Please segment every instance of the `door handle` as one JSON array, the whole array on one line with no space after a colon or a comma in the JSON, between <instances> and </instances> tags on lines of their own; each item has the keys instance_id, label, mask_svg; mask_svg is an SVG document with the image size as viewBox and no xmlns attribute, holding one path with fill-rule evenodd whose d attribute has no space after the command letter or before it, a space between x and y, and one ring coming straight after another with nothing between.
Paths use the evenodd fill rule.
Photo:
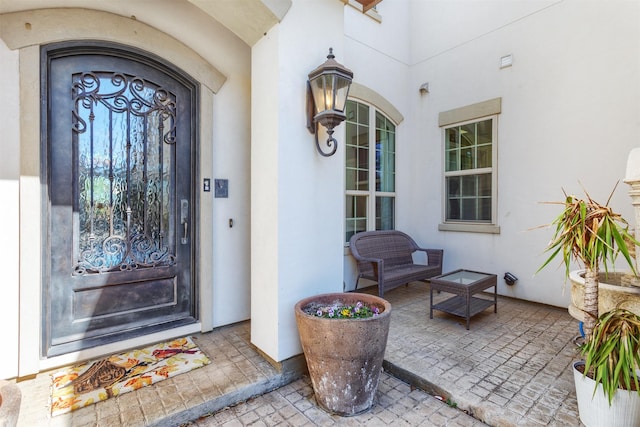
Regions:
<instances>
[{"instance_id":1,"label":"door handle","mask_svg":"<svg viewBox=\"0 0 640 427\"><path fill-rule=\"evenodd\" d=\"M186 199L181 199L181 206L180 210L181 214L181 223L183 226L183 236L181 240L182 245L188 244L188 229L189 207L189 201Z\"/></svg>"}]
</instances>

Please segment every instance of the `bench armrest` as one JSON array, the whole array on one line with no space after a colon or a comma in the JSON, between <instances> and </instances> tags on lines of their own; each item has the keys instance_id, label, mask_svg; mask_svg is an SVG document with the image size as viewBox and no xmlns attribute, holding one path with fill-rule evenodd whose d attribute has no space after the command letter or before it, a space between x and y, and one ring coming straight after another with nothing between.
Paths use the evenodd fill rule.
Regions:
<instances>
[{"instance_id":1,"label":"bench armrest","mask_svg":"<svg viewBox=\"0 0 640 427\"><path fill-rule=\"evenodd\" d=\"M374 276L379 278L382 271L384 271L384 259L380 258L375 258L363 257L359 255L352 253L352 254L359 264L367 263L371 264L373 270Z\"/></svg>"},{"instance_id":2,"label":"bench armrest","mask_svg":"<svg viewBox=\"0 0 640 427\"><path fill-rule=\"evenodd\" d=\"M443 260L443 249L435 249L419 248L416 250L426 252L427 256L428 265L433 266L442 266Z\"/></svg>"}]
</instances>

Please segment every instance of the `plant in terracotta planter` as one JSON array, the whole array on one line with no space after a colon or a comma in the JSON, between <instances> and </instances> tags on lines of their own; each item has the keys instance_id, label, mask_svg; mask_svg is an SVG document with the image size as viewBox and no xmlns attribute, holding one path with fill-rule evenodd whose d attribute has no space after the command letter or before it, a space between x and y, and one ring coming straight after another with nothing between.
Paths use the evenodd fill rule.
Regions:
<instances>
[{"instance_id":1,"label":"plant in terracotta planter","mask_svg":"<svg viewBox=\"0 0 640 427\"><path fill-rule=\"evenodd\" d=\"M391 307L389 302L377 296L359 293L329 293L306 298L295 304L295 315L300 338L316 399L319 406L330 413L345 416L357 415L370 409L373 404L378 385L389 330Z\"/></svg>"}]
</instances>

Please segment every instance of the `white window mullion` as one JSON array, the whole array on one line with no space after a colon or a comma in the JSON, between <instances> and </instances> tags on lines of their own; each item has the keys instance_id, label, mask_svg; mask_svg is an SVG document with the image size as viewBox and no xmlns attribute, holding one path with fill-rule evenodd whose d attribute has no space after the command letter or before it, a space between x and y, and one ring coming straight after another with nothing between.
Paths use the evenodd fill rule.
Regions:
<instances>
[{"instance_id":1,"label":"white window mullion","mask_svg":"<svg viewBox=\"0 0 640 427\"><path fill-rule=\"evenodd\" d=\"M369 115L369 172L370 194L368 208L369 206L368 230L375 230L376 226L376 195L377 197L376 188L376 154L377 148L375 139L376 131L375 112L375 108L370 108Z\"/></svg>"}]
</instances>

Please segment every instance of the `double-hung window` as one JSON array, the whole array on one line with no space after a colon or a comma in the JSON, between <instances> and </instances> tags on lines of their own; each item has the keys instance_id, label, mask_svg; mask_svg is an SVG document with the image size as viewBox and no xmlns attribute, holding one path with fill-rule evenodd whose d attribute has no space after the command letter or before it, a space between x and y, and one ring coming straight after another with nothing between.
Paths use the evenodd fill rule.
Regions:
<instances>
[{"instance_id":1,"label":"double-hung window","mask_svg":"<svg viewBox=\"0 0 640 427\"><path fill-rule=\"evenodd\" d=\"M395 125L389 118L369 104L352 100L348 100L346 107L346 163L345 168L346 180L346 206L345 241L348 242L351 236L358 232L369 230L389 230L395 228L395 173L396 169L395 160L396 156Z\"/></svg>"},{"instance_id":2,"label":"double-hung window","mask_svg":"<svg viewBox=\"0 0 640 427\"><path fill-rule=\"evenodd\" d=\"M488 101L441 113L439 120L443 130L444 178L443 199L443 223L439 225L439 230L445 230L496 233L500 232L497 222L497 139L498 116L501 112L501 98L496 98Z\"/></svg>"},{"instance_id":3,"label":"double-hung window","mask_svg":"<svg viewBox=\"0 0 640 427\"><path fill-rule=\"evenodd\" d=\"M493 185L493 129L494 117L457 125L445 129L445 171L446 203L446 221L465 221L485 223L492 223Z\"/></svg>"}]
</instances>

